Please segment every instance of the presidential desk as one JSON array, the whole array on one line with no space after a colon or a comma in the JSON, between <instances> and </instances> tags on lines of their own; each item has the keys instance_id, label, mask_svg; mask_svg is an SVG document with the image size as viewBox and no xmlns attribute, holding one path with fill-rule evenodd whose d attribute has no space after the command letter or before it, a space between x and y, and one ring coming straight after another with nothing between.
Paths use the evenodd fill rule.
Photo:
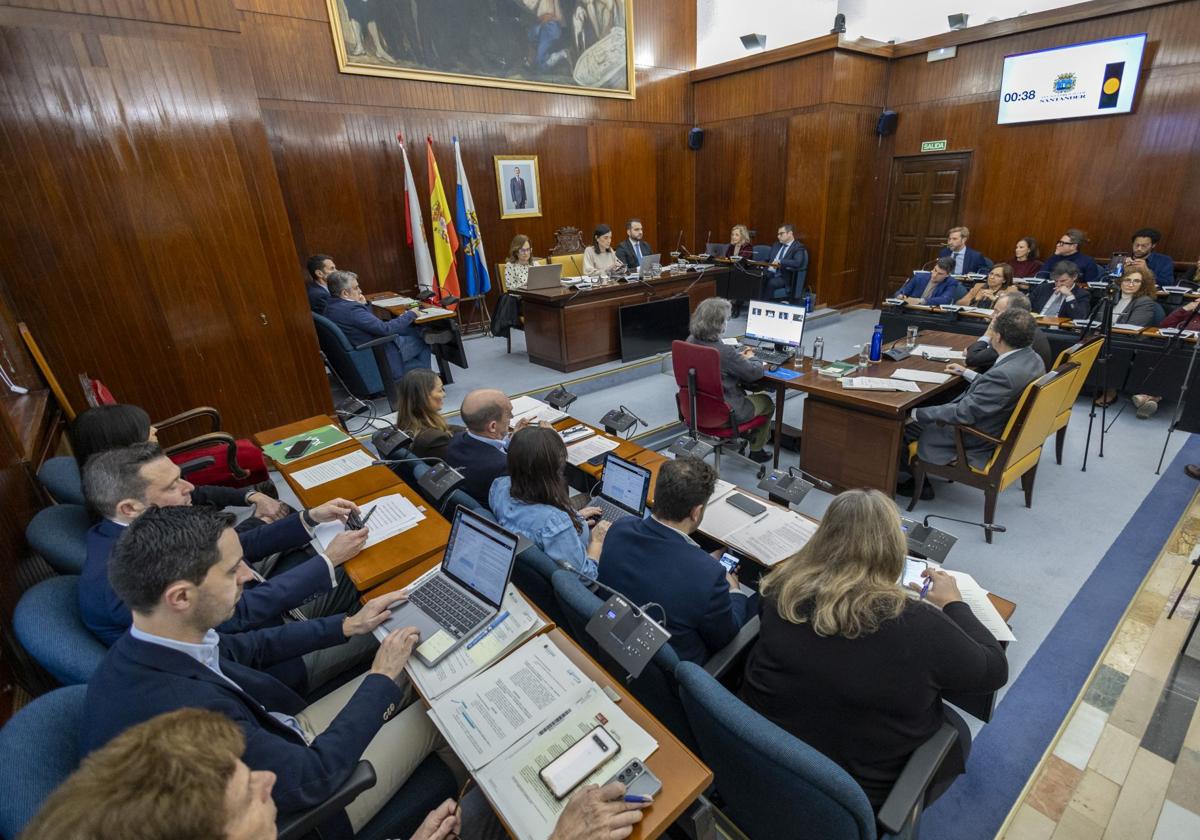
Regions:
<instances>
[{"instance_id":1,"label":"presidential desk","mask_svg":"<svg viewBox=\"0 0 1200 840\"><path fill-rule=\"evenodd\" d=\"M521 298L526 344L530 361L563 372L569 372L621 358L621 348L618 317L620 307L687 294L690 313L703 300L717 294L717 281L728 276L729 269L712 266L701 271L666 271L659 277L645 280L607 281L588 288L562 287L538 290L511 290Z\"/></svg>"}]
</instances>

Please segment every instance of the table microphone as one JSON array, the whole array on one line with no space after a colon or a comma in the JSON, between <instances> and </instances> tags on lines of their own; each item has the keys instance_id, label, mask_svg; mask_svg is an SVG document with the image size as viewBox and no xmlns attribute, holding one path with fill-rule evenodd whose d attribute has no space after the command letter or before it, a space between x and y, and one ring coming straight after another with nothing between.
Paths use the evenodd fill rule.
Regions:
<instances>
[{"instance_id":1,"label":"table microphone","mask_svg":"<svg viewBox=\"0 0 1200 840\"><path fill-rule=\"evenodd\" d=\"M464 475L440 458L432 457L424 458L413 457L400 459L377 459L372 461L372 465L390 466L407 462L419 462L429 465L430 462L436 462L427 472L417 479L417 483L439 506L446 496L465 481Z\"/></svg>"},{"instance_id":2,"label":"table microphone","mask_svg":"<svg viewBox=\"0 0 1200 840\"><path fill-rule=\"evenodd\" d=\"M833 486L829 481L819 478L795 466L788 466L788 473L794 475L798 473L800 477L804 478L824 490L830 490Z\"/></svg>"}]
</instances>

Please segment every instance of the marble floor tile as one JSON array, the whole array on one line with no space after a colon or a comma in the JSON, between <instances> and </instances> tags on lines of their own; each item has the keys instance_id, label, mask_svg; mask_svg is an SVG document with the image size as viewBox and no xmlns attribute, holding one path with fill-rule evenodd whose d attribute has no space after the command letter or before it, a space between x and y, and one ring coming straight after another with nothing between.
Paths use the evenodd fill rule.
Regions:
<instances>
[{"instance_id":1,"label":"marble floor tile","mask_svg":"<svg viewBox=\"0 0 1200 840\"><path fill-rule=\"evenodd\" d=\"M1153 840L1193 840L1200 835L1200 816L1170 801L1165 801L1155 831L1152 836Z\"/></svg>"},{"instance_id":2,"label":"marble floor tile","mask_svg":"<svg viewBox=\"0 0 1200 840\"><path fill-rule=\"evenodd\" d=\"M1131 675L1109 718L1109 722L1140 739L1145 730L1162 691L1163 684L1161 680L1154 679L1142 672L1135 670Z\"/></svg>"},{"instance_id":3,"label":"marble floor tile","mask_svg":"<svg viewBox=\"0 0 1200 840\"><path fill-rule=\"evenodd\" d=\"M1104 827L1096 823L1072 807L1068 807L1059 821L1052 836L1052 840L1101 840L1104 832Z\"/></svg>"},{"instance_id":4,"label":"marble floor tile","mask_svg":"<svg viewBox=\"0 0 1200 840\"><path fill-rule=\"evenodd\" d=\"M1155 626L1134 669L1157 679L1166 680L1176 662L1189 626L1181 620L1161 621Z\"/></svg>"},{"instance_id":5,"label":"marble floor tile","mask_svg":"<svg viewBox=\"0 0 1200 840\"><path fill-rule=\"evenodd\" d=\"M1085 702L1078 705L1052 753L1064 761L1081 770L1086 768L1091 755L1104 729L1108 715L1094 705Z\"/></svg>"},{"instance_id":6,"label":"marble floor tile","mask_svg":"<svg viewBox=\"0 0 1200 840\"><path fill-rule=\"evenodd\" d=\"M1152 626L1141 622L1128 620L1123 623L1103 659L1102 663L1111 667L1117 671L1127 675L1132 672L1151 634Z\"/></svg>"},{"instance_id":7,"label":"marble floor tile","mask_svg":"<svg viewBox=\"0 0 1200 840\"><path fill-rule=\"evenodd\" d=\"M1143 590L1141 594L1135 599L1129 611L1127 619L1131 619L1144 623L1149 626L1154 626L1163 614L1168 601L1167 595Z\"/></svg>"},{"instance_id":8,"label":"marble floor tile","mask_svg":"<svg viewBox=\"0 0 1200 840\"><path fill-rule=\"evenodd\" d=\"M1055 822L1060 818L1084 772L1054 755L1050 755L1044 764L1038 779L1027 797L1028 804L1035 808Z\"/></svg>"},{"instance_id":9,"label":"marble floor tile","mask_svg":"<svg viewBox=\"0 0 1200 840\"><path fill-rule=\"evenodd\" d=\"M1178 756L1197 704L1197 700L1168 689L1161 695L1139 745L1173 763Z\"/></svg>"},{"instance_id":10,"label":"marble floor tile","mask_svg":"<svg viewBox=\"0 0 1200 840\"><path fill-rule=\"evenodd\" d=\"M1125 685L1128 680L1128 673L1124 673L1108 665L1101 665L1085 693L1084 702L1093 705L1106 713L1111 712Z\"/></svg>"},{"instance_id":11,"label":"marble floor tile","mask_svg":"<svg viewBox=\"0 0 1200 840\"><path fill-rule=\"evenodd\" d=\"M1165 688L1194 699L1200 698L1200 659L1196 659L1190 656L1184 655L1177 658L1165 682Z\"/></svg>"},{"instance_id":12,"label":"marble floor tile","mask_svg":"<svg viewBox=\"0 0 1200 840\"><path fill-rule=\"evenodd\" d=\"M1109 723L1104 730L1089 762L1088 768L1111 780L1119 785L1123 784L1139 744L1138 738Z\"/></svg>"},{"instance_id":13,"label":"marble floor tile","mask_svg":"<svg viewBox=\"0 0 1200 840\"><path fill-rule=\"evenodd\" d=\"M1169 762L1148 751L1139 749L1136 754L1125 783L1122 788L1103 836L1105 840L1151 840L1158 820L1173 767Z\"/></svg>"},{"instance_id":14,"label":"marble floor tile","mask_svg":"<svg viewBox=\"0 0 1200 840\"><path fill-rule=\"evenodd\" d=\"M1025 804L1020 807L1004 836L1004 840L1050 840L1056 827L1056 823L1051 819L1029 805Z\"/></svg>"},{"instance_id":15,"label":"marble floor tile","mask_svg":"<svg viewBox=\"0 0 1200 840\"><path fill-rule=\"evenodd\" d=\"M1200 752L1200 707L1193 714L1192 720L1184 740L1184 747Z\"/></svg>"},{"instance_id":16,"label":"marble floor tile","mask_svg":"<svg viewBox=\"0 0 1200 840\"><path fill-rule=\"evenodd\" d=\"M1200 752L1192 749L1185 748L1180 751L1166 794L1167 799L1200 815Z\"/></svg>"},{"instance_id":17,"label":"marble floor tile","mask_svg":"<svg viewBox=\"0 0 1200 840\"><path fill-rule=\"evenodd\" d=\"M1067 811L1075 811L1101 827L1108 823L1122 786L1091 770L1084 773L1070 800Z\"/></svg>"}]
</instances>

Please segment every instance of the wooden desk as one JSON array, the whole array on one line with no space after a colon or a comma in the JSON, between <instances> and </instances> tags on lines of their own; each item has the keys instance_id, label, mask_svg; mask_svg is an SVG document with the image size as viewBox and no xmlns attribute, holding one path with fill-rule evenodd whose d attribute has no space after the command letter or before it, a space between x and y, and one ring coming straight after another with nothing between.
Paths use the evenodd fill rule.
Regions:
<instances>
[{"instance_id":1,"label":"wooden desk","mask_svg":"<svg viewBox=\"0 0 1200 840\"><path fill-rule=\"evenodd\" d=\"M393 317L404 314L412 308L407 306L381 306L375 301L402 296L395 292L386 291L369 294L365 296L374 308L384 311ZM426 324L457 318L457 312L451 311L445 313L426 315L418 315L415 323ZM423 306L417 308L423 310Z\"/></svg>"},{"instance_id":2,"label":"wooden desk","mask_svg":"<svg viewBox=\"0 0 1200 840\"><path fill-rule=\"evenodd\" d=\"M611 282L581 291L566 287L544 290L513 290L521 298L527 349L532 362L564 372L572 371L621 358L618 316L619 307L688 293L690 312L703 300L714 295L716 277L727 270L713 268L702 272L672 273L647 281L651 289L641 282Z\"/></svg>"},{"instance_id":3,"label":"wooden desk","mask_svg":"<svg viewBox=\"0 0 1200 840\"><path fill-rule=\"evenodd\" d=\"M955 387L963 380L953 375L943 384L919 383L920 393L901 392L846 391L836 378L820 376L814 368L791 380L763 379L776 384L776 404L774 442L776 468L778 463L783 424L784 397L787 389L806 392L801 440L801 463L806 472L830 482L837 491L853 488L875 488L892 495L896 490L899 454L906 417L911 409ZM946 363L910 357L901 362L883 361L872 364L858 375L887 379L894 370L905 368L942 372ZM971 337L953 333L923 332L920 342L963 350L974 342Z\"/></svg>"},{"instance_id":4,"label":"wooden desk","mask_svg":"<svg viewBox=\"0 0 1200 840\"><path fill-rule=\"evenodd\" d=\"M619 441L618 446L609 452L619 457L641 466L649 468L651 472L651 482L646 502L652 506L658 471L667 458L658 453L648 449L631 440L626 440L606 433L600 428L572 417L567 417L551 425L560 431L575 425L583 425L594 430L601 437ZM602 474L602 467L585 462L572 468L578 471L593 482L599 480Z\"/></svg>"}]
</instances>

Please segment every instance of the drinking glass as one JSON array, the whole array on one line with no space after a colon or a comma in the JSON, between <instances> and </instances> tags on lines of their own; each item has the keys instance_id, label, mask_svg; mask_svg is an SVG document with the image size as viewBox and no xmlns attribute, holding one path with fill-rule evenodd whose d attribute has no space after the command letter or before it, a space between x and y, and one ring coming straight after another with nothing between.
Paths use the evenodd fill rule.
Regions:
<instances>
[{"instance_id":1,"label":"drinking glass","mask_svg":"<svg viewBox=\"0 0 1200 840\"><path fill-rule=\"evenodd\" d=\"M919 329L916 325L911 325L907 327L906 344L906 348L910 351L917 346Z\"/></svg>"}]
</instances>

